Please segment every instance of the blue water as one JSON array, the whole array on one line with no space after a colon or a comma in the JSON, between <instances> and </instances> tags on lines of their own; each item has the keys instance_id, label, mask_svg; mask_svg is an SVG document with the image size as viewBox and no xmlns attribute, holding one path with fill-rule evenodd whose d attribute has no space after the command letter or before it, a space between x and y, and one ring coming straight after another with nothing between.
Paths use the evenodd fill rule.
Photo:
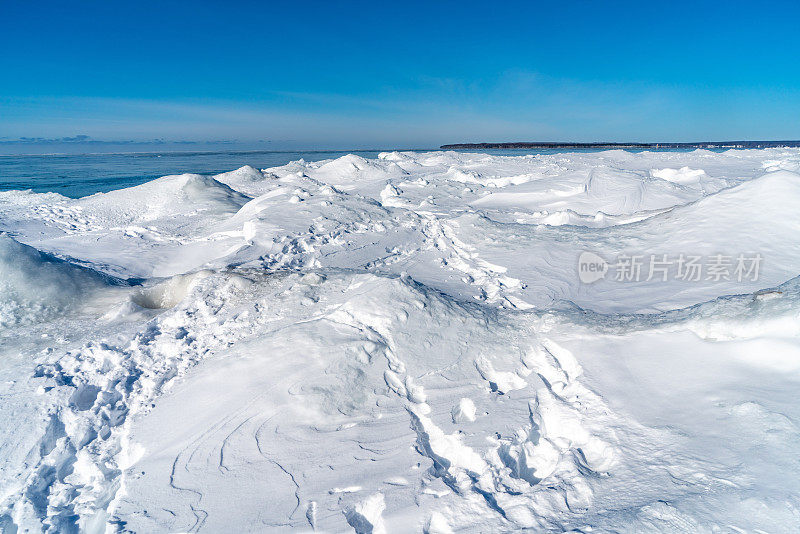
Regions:
<instances>
[{"instance_id":1,"label":"blue water","mask_svg":"<svg viewBox=\"0 0 800 534\"><path fill-rule=\"evenodd\" d=\"M31 190L35 192L55 192L73 198L134 186L162 176L183 173L216 174L233 170L247 164L260 169L278 166L301 159L309 161L337 158L350 153L369 158L376 158L381 151L376 150L357 151L272 151L246 152L240 151L83 154L19 155L0 155L0 190ZM550 150L537 151L523 150L487 150L494 155L521 155L535 153L575 152L576 150Z\"/></svg>"}]
</instances>

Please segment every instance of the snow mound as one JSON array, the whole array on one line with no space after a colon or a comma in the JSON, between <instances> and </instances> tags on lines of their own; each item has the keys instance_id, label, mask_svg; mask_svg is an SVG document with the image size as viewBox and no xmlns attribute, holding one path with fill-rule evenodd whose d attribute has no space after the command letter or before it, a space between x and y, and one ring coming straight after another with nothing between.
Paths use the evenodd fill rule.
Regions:
<instances>
[{"instance_id":1,"label":"snow mound","mask_svg":"<svg viewBox=\"0 0 800 534\"><path fill-rule=\"evenodd\" d=\"M249 165L245 165L245 166L230 172L220 174L215 176L214 179L224 184L240 182L257 182L265 180L270 177L259 170Z\"/></svg>"},{"instance_id":2,"label":"snow mound","mask_svg":"<svg viewBox=\"0 0 800 534\"><path fill-rule=\"evenodd\" d=\"M87 197L78 201L83 210L91 210L110 222L127 223L155 221L161 218L173 218L181 214L193 215L199 213L211 216L230 215L239 210L251 198L210 177L194 174L179 175L163 177L135 187Z\"/></svg>"},{"instance_id":3,"label":"snow mound","mask_svg":"<svg viewBox=\"0 0 800 534\"><path fill-rule=\"evenodd\" d=\"M407 174L396 162L390 159L376 160L369 160L360 156L350 154L321 164L311 166L309 170L309 176L331 185L349 190L359 184L375 182L391 177L403 176Z\"/></svg>"}]
</instances>

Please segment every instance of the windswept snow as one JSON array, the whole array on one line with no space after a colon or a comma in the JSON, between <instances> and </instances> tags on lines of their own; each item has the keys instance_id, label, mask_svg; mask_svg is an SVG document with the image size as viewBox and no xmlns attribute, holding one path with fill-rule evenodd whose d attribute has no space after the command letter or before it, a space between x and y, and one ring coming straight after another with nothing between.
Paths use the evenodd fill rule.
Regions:
<instances>
[{"instance_id":1,"label":"windswept snow","mask_svg":"<svg viewBox=\"0 0 800 534\"><path fill-rule=\"evenodd\" d=\"M173 175L138 186L74 200L52 194L0 192L0 398L0 531L189 532L201 531L445 532L534 531L792 532L800 529L800 407L795 398L800 381L800 215L800 150L758 150L631 153L622 151L509 157L448 152L382 154L375 160L354 156L260 170L249 167L215 176ZM679 279L676 262L653 272L658 259L697 256L707 263L701 277ZM635 256L643 262L635 279L614 279L618 259ZM579 257L608 262L589 283L581 282ZM737 257L760 258L758 273L735 272Z\"/></svg>"}]
</instances>

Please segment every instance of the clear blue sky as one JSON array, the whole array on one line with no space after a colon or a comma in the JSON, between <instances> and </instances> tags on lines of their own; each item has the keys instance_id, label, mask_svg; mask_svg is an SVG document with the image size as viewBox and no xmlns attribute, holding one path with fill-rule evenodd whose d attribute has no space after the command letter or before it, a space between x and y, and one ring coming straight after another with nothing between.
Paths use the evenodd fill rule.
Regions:
<instances>
[{"instance_id":1,"label":"clear blue sky","mask_svg":"<svg viewBox=\"0 0 800 534\"><path fill-rule=\"evenodd\" d=\"M654 140L800 139L800 5L796 2L462 2L423 3L405 2L167 2L131 1L27 2L3 0L0 21L0 138L90 136L96 139L245 140L289 140L311 147L346 146L423 147L458 141L543 140Z\"/></svg>"}]
</instances>

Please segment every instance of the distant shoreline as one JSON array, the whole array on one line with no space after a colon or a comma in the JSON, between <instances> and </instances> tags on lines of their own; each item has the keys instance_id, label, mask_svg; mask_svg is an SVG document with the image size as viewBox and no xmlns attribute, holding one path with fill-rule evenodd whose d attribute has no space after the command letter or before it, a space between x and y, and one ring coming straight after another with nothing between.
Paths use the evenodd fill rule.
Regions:
<instances>
[{"instance_id":1,"label":"distant shoreline","mask_svg":"<svg viewBox=\"0 0 800 534\"><path fill-rule=\"evenodd\" d=\"M688 142L639 143L617 142L599 142L587 143L565 142L525 142L481 143L463 143L443 145L439 148L445 150L460 149L601 149L605 148L612 149L662 149L666 148L683 149L689 149L693 148L704 149L749 148L793 148L800 147L800 140L787 140L785 141L758 141Z\"/></svg>"}]
</instances>

